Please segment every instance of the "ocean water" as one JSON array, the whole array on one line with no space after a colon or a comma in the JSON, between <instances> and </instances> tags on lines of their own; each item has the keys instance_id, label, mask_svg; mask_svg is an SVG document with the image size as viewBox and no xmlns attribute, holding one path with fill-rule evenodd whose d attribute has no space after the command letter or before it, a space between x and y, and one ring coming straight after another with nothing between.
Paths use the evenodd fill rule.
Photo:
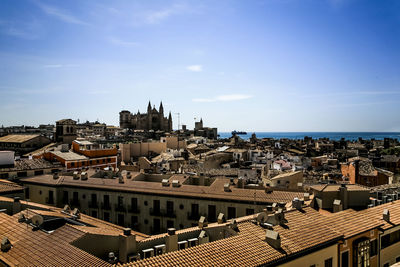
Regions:
<instances>
[{"instance_id":1,"label":"ocean water","mask_svg":"<svg viewBox=\"0 0 400 267\"><path fill-rule=\"evenodd\" d=\"M391 138L400 140L400 133L396 132L255 132L257 138L270 138L279 139L283 138L294 139L302 139L306 136L312 137L314 139L324 138L328 138L331 140L339 140L344 137L347 140L356 140L360 137L365 140L373 139L378 140L382 140L385 138ZM229 138L232 136L231 132L219 132L219 138ZM250 138L253 132L247 132L247 135L239 135L241 138L246 140Z\"/></svg>"}]
</instances>

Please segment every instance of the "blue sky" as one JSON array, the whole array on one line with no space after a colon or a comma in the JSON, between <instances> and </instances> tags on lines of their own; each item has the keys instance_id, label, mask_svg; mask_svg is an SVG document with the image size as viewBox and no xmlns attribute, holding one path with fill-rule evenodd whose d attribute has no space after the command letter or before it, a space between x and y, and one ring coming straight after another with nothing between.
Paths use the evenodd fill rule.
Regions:
<instances>
[{"instance_id":1,"label":"blue sky","mask_svg":"<svg viewBox=\"0 0 400 267\"><path fill-rule=\"evenodd\" d=\"M33 125L52 123L59 119L70 118L82 121L98 119L109 124L118 125L120 109L145 112L149 100L157 107L162 99L166 112L173 111L175 129L177 125L177 113L181 113L181 123L194 127L194 118L203 118L205 126L218 127L220 131L240 130L255 131L400 131L400 1L336 0L198 1L63 1L33 0L25 1L1 0L0 8L0 125Z\"/></svg>"}]
</instances>

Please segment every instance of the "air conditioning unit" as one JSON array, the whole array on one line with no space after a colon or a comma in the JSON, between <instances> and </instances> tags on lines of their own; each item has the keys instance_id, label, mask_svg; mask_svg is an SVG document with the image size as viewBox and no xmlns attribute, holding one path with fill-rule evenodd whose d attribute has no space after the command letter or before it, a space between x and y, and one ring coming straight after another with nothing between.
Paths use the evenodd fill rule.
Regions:
<instances>
[{"instance_id":1,"label":"air conditioning unit","mask_svg":"<svg viewBox=\"0 0 400 267\"><path fill-rule=\"evenodd\" d=\"M79 175L78 171L74 171L73 174L73 178L74 180L78 180L79 179Z\"/></svg>"},{"instance_id":2,"label":"air conditioning unit","mask_svg":"<svg viewBox=\"0 0 400 267\"><path fill-rule=\"evenodd\" d=\"M149 258L153 256L154 256L154 250L153 248L149 248L149 249L142 250L143 258Z\"/></svg>"},{"instance_id":3,"label":"air conditioning unit","mask_svg":"<svg viewBox=\"0 0 400 267\"><path fill-rule=\"evenodd\" d=\"M140 255L138 254L131 254L133 255L128 255L128 262L132 262L139 261L140 259Z\"/></svg>"},{"instance_id":4,"label":"air conditioning unit","mask_svg":"<svg viewBox=\"0 0 400 267\"><path fill-rule=\"evenodd\" d=\"M164 244L160 244L162 245L158 245L154 247L155 254L156 256L166 253L166 245Z\"/></svg>"},{"instance_id":5,"label":"air conditioning unit","mask_svg":"<svg viewBox=\"0 0 400 267\"><path fill-rule=\"evenodd\" d=\"M198 238L193 238L188 240L188 245L189 247L193 247L199 244L199 242Z\"/></svg>"},{"instance_id":6,"label":"air conditioning unit","mask_svg":"<svg viewBox=\"0 0 400 267\"><path fill-rule=\"evenodd\" d=\"M162 185L165 186L169 186L169 180L167 179L162 179Z\"/></svg>"},{"instance_id":7,"label":"air conditioning unit","mask_svg":"<svg viewBox=\"0 0 400 267\"><path fill-rule=\"evenodd\" d=\"M88 179L88 175L87 172L82 172L81 175L81 180L87 180Z\"/></svg>"},{"instance_id":8,"label":"air conditioning unit","mask_svg":"<svg viewBox=\"0 0 400 267\"><path fill-rule=\"evenodd\" d=\"M186 249L188 247L188 243L185 239L184 241L179 241L178 244L178 250Z\"/></svg>"}]
</instances>

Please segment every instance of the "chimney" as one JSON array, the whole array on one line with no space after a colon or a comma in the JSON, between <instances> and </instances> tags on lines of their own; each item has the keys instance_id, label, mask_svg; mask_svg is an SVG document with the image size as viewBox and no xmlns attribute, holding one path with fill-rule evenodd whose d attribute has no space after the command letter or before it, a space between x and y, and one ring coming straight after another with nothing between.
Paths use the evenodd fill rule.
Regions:
<instances>
[{"instance_id":1,"label":"chimney","mask_svg":"<svg viewBox=\"0 0 400 267\"><path fill-rule=\"evenodd\" d=\"M56 172L54 173L53 174L53 179L55 180L59 178L59 174L60 173Z\"/></svg>"},{"instance_id":2,"label":"chimney","mask_svg":"<svg viewBox=\"0 0 400 267\"><path fill-rule=\"evenodd\" d=\"M304 201L308 201L310 198L310 194L308 193L304 193Z\"/></svg>"},{"instance_id":3,"label":"chimney","mask_svg":"<svg viewBox=\"0 0 400 267\"><path fill-rule=\"evenodd\" d=\"M340 199L342 204L342 206L344 210L348 208L348 193L346 184L341 184L339 190Z\"/></svg>"},{"instance_id":4,"label":"chimney","mask_svg":"<svg viewBox=\"0 0 400 267\"><path fill-rule=\"evenodd\" d=\"M356 184L359 183L359 166L360 160L356 160L354 161L355 167L355 182Z\"/></svg>"},{"instance_id":5,"label":"chimney","mask_svg":"<svg viewBox=\"0 0 400 267\"><path fill-rule=\"evenodd\" d=\"M226 222L225 217L226 216L222 213L219 213L218 218L217 220L218 224L222 224L222 223Z\"/></svg>"},{"instance_id":6,"label":"chimney","mask_svg":"<svg viewBox=\"0 0 400 267\"><path fill-rule=\"evenodd\" d=\"M80 176L81 176L81 180L87 180L88 179L88 175L87 172L82 172Z\"/></svg>"},{"instance_id":7,"label":"chimney","mask_svg":"<svg viewBox=\"0 0 400 267\"><path fill-rule=\"evenodd\" d=\"M10 248L11 250L11 243L7 237L3 237L1 244L1 251L3 252L7 252Z\"/></svg>"},{"instance_id":8,"label":"chimney","mask_svg":"<svg viewBox=\"0 0 400 267\"><path fill-rule=\"evenodd\" d=\"M244 179L241 177L239 177L238 180L238 188L244 188Z\"/></svg>"},{"instance_id":9,"label":"chimney","mask_svg":"<svg viewBox=\"0 0 400 267\"><path fill-rule=\"evenodd\" d=\"M267 230L266 233L266 242L274 248L277 249L281 249L281 239L279 233L275 231L271 230Z\"/></svg>"},{"instance_id":10,"label":"chimney","mask_svg":"<svg viewBox=\"0 0 400 267\"><path fill-rule=\"evenodd\" d=\"M14 199L12 207L12 213L15 214L21 211L21 206L22 206L20 201L20 197L14 197Z\"/></svg>"},{"instance_id":11,"label":"chimney","mask_svg":"<svg viewBox=\"0 0 400 267\"><path fill-rule=\"evenodd\" d=\"M292 208L294 208L298 210L301 210L302 208L302 204L300 200L296 197L295 197L292 202Z\"/></svg>"},{"instance_id":12,"label":"chimney","mask_svg":"<svg viewBox=\"0 0 400 267\"><path fill-rule=\"evenodd\" d=\"M119 183L122 184L124 183L124 180L122 176L120 177L119 178Z\"/></svg>"},{"instance_id":13,"label":"chimney","mask_svg":"<svg viewBox=\"0 0 400 267\"><path fill-rule=\"evenodd\" d=\"M388 209L384 209L383 212L383 220L384 220L389 223L390 223L390 213Z\"/></svg>"},{"instance_id":14,"label":"chimney","mask_svg":"<svg viewBox=\"0 0 400 267\"><path fill-rule=\"evenodd\" d=\"M226 192L230 192L231 190L230 189L230 185L231 184L227 183L225 184L224 185L224 191Z\"/></svg>"},{"instance_id":15,"label":"chimney","mask_svg":"<svg viewBox=\"0 0 400 267\"><path fill-rule=\"evenodd\" d=\"M78 171L74 171L73 174L73 178L74 180L78 180L79 179L79 175Z\"/></svg>"},{"instance_id":16,"label":"chimney","mask_svg":"<svg viewBox=\"0 0 400 267\"><path fill-rule=\"evenodd\" d=\"M132 254L136 253L137 249L136 235L132 234L131 233L131 229L129 228L123 228L123 233L119 235L119 261L122 263L127 263L128 261L128 256Z\"/></svg>"},{"instance_id":17,"label":"chimney","mask_svg":"<svg viewBox=\"0 0 400 267\"><path fill-rule=\"evenodd\" d=\"M178 250L178 235L176 235L175 231L177 230L174 228L168 228L167 233L167 235L165 239L166 247L167 252L170 252Z\"/></svg>"},{"instance_id":18,"label":"chimney","mask_svg":"<svg viewBox=\"0 0 400 267\"><path fill-rule=\"evenodd\" d=\"M335 199L333 202L333 212L335 213L343 210L343 206L342 205L341 200Z\"/></svg>"}]
</instances>

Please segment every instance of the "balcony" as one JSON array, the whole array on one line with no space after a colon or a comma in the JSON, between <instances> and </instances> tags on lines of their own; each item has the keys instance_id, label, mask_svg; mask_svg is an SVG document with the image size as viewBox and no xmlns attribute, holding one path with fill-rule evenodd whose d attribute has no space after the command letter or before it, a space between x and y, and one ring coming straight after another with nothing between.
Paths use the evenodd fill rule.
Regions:
<instances>
[{"instance_id":1,"label":"balcony","mask_svg":"<svg viewBox=\"0 0 400 267\"><path fill-rule=\"evenodd\" d=\"M172 218L176 218L176 212L173 210L168 210L160 209L156 210L153 208L151 208L150 211L150 215L155 216L167 217Z\"/></svg>"},{"instance_id":2,"label":"balcony","mask_svg":"<svg viewBox=\"0 0 400 267\"><path fill-rule=\"evenodd\" d=\"M126 212L126 207L125 207L122 205L116 204L115 207L115 211L122 212Z\"/></svg>"},{"instance_id":3,"label":"balcony","mask_svg":"<svg viewBox=\"0 0 400 267\"><path fill-rule=\"evenodd\" d=\"M161 209L158 209L150 208L150 215L155 216L162 216Z\"/></svg>"},{"instance_id":4,"label":"balcony","mask_svg":"<svg viewBox=\"0 0 400 267\"><path fill-rule=\"evenodd\" d=\"M133 206L129 205L128 208L128 212L131 213L140 213L140 210L138 206Z\"/></svg>"},{"instance_id":5,"label":"balcony","mask_svg":"<svg viewBox=\"0 0 400 267\"><path fill-rule=\"evenodd\" d=\"M99 207L98 202L93 201L89 201L89 208L96 209L100 208Z\"/></svg>"},{"instance_id":6,"label":"balcony","mask_svg":"<svg viewBox=\"0 0 400 267\"><path fill-rule=\"evenodd\" d=\"M101 206L103 210L111 210L111 208L110 203L105 203L103 202Z\"/></svg>"},{"instance_id":7,"label":"balcony","mask_svg":"<svg viewBox=\"0 0 400 267\"><path fill-rule=\"evenodd\" d=\"M188 212L188 217L187 215L188 220L193 220L198 221L202 215L198 213L196 213Z\"/></svg>"}]
</instances>

